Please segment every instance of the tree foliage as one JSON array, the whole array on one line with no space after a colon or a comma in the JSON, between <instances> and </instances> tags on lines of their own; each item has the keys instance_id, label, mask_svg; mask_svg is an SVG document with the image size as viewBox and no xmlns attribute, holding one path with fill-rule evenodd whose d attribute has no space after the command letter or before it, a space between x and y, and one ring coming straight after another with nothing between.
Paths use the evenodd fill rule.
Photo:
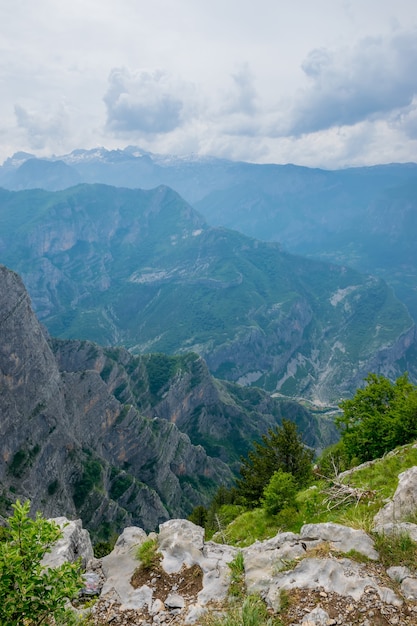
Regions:
<instances>
[{"instance_id":1,"label":"tree foliage","mask_svg":"<svg viewBox=\"0 0 417 626\"><path fill-rule=\"evenodd\" d=\"M342 441L348 457L362 462L377 458L395 447L409 442L417 437L417 387L410 382L407 374L402 375L393 383L382 375L370 374L365 378L366 386L357 390L355 396L351 399L343 401L340 406L344 413L335 421L342 430Z\"/></svg>"},{"instance_id":2,"label":"tree foliage","mask_svg":"<svg viewBox=\"0 0 417 626\"><path fill-rule=\"evenodd\" d=\"M261 442L255 442L247 457L242 459L240 470L241 478L237 480L237 493L249 506L256 506L260 504L264 489L275 472L281 470L292 475L298 488L302 488L310 481L312 474L312 462L314 453L304 445L298 432L296 424L284 418L282 425L268 430L267 434L263 435Z\"/></svg>"},{"instance_id":3,"label":"tree foliage","mask_svg":"<svg viewBox=\"0 0 417 626\"><path fill-rule=\"evenodd\" d=\"M51 550L51 546L61 537L62 531L58 525L45 519L38 513L35 519L29 518L30 502L22 504L17 500L13 507L14 513L8 520L8 526L5 539L0 544L0 623L9 626L37 626L56 623L52 620L62 618L66 612L65 606L68 599L73 598L83 585L79 563L67 563L55 568L48 568L42 565L43 556Z\"/></svg>"}]
</instances>

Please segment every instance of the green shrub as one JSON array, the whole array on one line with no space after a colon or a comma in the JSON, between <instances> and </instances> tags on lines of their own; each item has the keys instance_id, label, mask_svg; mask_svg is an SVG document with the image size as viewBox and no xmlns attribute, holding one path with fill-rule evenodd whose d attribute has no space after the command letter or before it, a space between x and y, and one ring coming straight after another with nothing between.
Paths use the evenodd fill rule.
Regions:
<instances>
[{"instance_id":1,"label":"green shrub","mask_svg":"<svg viewBox=\"0 0 417 626\"><path fill-rule=\"evenodd\" d=\"M54 523L45 519L38 513L35 519L29 518L30 501L21 504L18 499L12 506L15 512L8 520L8 535L5 541L0 543L0 623L5 625L26 626L38 626L42 624L51 624L56 620L63 619L67 614L66 605L67 599L72 599L83 586L79 563L66 563L56 568L46 568L41 563L42 559L52 546L62 535L61 529Z\"/></svg>"},{"instance_id":2,"label":"green shrub","mask_svg":"<svg viewBox=\"0 0 417 626\"><path fill-rule=\"evenodd\" d=\"M342 440L349 459L357 458L361 462L376 459L397 446L410 442L417 437L417 387L409 382L407 373L400 377L393 384L382 375L370 374L365 378L366 387L357 390L355 396L351 399L343 401L340 405L344 414L336 419L336 423L342 430Z\"/></svg>"},{"instance_id":3,"label":"green shrub","mask_svg":"<svg viewBox=\"0 0 417 626\"><path fill-rule=\"evenodd\" d=\"M268 430L267 434L263 435L261 442L254 442L253 448L248 454L247 458L242 458L242 463L239 471L241 476L236 483L236 494L249 506L255 507L260 504L265 486L270 480L274 473L280 470L293 475L299 488L311 482L312 476L312 461L314 453L305 446L297 430L296 424L283 418L281 426Z\"/></svg>"},{"instance_id":4,"label":"green shrub","mask_svg":"<svg viewBox=\"0 0 417 626\"><path fill-rule=\"evenodd\" d=\"M280 469L273 474L268 484L265 488L263 494L262 504L266 511L271 515L275 515L281 510L286 507L295 507L295 498L297 491L297 485L295 477L291 474Z\"/></svg>"}]
</instances>

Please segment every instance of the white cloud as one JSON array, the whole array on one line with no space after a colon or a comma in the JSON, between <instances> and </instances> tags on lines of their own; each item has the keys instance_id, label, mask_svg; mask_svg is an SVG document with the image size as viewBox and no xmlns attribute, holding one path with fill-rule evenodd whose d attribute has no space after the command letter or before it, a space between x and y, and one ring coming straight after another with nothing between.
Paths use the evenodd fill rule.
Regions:
<instances>
[{"instance_id":1,"label":"white cloud","mask_svg":"<svg viewBox=\"0 0 417 626\"><path fill-rule=\"evenodd\" d=\"M257 161L293 162L332 167L389 160L416 160L417 4L414 0L367 0L361 3L351 0L296 0L290 3L279 0L211 0L176 0L175 4L162 0L144 3L133 0L68 0L16 0L12 3L0 2L0 158L6 158L12 151L25 150L45 154L98 145L115 148L134 142L153 152L193 152Z\"/></svg>"},{"instance_id":2,"label":"white cloud","mask_svg":"<svg viewBox=\"0 0 417 626\"><path fill-rule=\"evenodd\" d=\"M179 95L180 89L171 76L162 70L130 72L127 68L115 68L110 72L108 89L103 99L107 108L107 128L117 134L157 134L170 132L182 124L183 102Z\"/></svg>"}]
</instances>

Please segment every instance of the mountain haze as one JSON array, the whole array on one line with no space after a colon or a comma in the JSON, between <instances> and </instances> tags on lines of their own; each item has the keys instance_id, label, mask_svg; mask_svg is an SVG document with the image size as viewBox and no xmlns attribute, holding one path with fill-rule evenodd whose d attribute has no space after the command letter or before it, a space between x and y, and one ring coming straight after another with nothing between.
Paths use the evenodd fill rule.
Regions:
<instances>
[{"instance_id":1,"label":"mountain haze","mask_svg":"<svg viewBox=\"0 0 417 626\"><path fill-rule=\"evenodd\" d=\"M21 189L39 187L52 190L65 188L77 182L104 183L116 186L150 188L163 184L173 188L202 214L210 225L231 228L257 239L280 242L290 252L347 265L365 273L378 275L389 281L417 321L417 266L414 241L417 228L417 164L411 163L352 168L333 171L288 165L262 165L211 158L176 158L150 154L133 146L122 150L78 150L68 155L48 160L35 158L25 153L17 153L0 167L0 185L10 189Z\"/></svg>"},{"instance_id":2,"label":"mountain haze","mask_svg":"<svg viewBox=\"0 0 417 626\"><path fill-rule=\"evenodd\" d=\"M288 254L276 243L261 242L230 230L209 227L201 216L175 192L164 186L149 191L122 189L101 185L82 185L58 192L35 190L16 192L0 190L1 221L0 260L21 274L31 295L37 314L53 335L61 338L88 339L104 345L123 345L134 353L159 352L178 354L194 351L204 357L212 373L219 377L246 384L254 383L270 391L278 391L287 395L303 395L319 402L329 402L351 393L370 370L394 376L402 372L414 340L414 325L406 310L382 280L364 276L346 267L306 259Z\"/></svg>"}]
</instances>

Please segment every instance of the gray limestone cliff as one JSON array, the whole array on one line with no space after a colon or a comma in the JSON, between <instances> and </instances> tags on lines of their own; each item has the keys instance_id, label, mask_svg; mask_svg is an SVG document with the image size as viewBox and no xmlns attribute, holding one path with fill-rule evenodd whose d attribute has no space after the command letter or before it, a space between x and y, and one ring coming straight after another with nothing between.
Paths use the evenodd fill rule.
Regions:
<instances>
[{"instance_id":1,"label":"gray limestone cliff","mask_svg":"<svg viewBox=\"0 0 417 626\"><path fill-rule=\"evenodd\" d=\"M224 462L209 457L201 446L193 446L188 436L166 420L146 418L133 407L119 402L110 392L101 376L95 370L65 371L60 369L44 331L33 313L28 295L19 276L0 265L0 433L1 441L0 468L1 502L4 509L17 498L30 498L34 510L39 509L49 515L81 516L85 525L93 531L106 526L114 531L134 522L150 530L169 517L187 514L194 506L205 502L218 485L230 482L232 473Z\"/></svg>"}]
</instances>

